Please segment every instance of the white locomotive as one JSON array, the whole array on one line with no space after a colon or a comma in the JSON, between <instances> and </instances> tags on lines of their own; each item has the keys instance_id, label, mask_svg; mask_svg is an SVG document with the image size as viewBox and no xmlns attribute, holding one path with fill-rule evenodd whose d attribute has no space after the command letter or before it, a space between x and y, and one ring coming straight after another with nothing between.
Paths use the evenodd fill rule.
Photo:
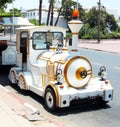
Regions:
<instances>
[{"instance_id":1,"label":"white locomotive","mask_svg":"<svg viewBox=\"0 0 120 127\"><path fill-rule=\"evenodd\" d=\"M9 78L12 83L17 83L20 88L26 90L30 90L44 98L47 109L51 111L57 107L61 108L70 106L70 103L74 100L81 100L89 98L93 98L96 99L100 97L103 102L109 102L113 97L113 89L109 81L105 79L106 72L105 68L101 68L99 75L99 77L94 77L92 71L92 66L89 60L83 56L81 56L78 50L78 33L82 25L81 21L75 19L67 23L72 31L72 44L68 46L68 49L63 47L64 39L66 35L65 29L57 27L43 26L35 26L19 28L17 29L16 56L16 65L12 67L9 74Z\"/></svg>"}]
</instances>

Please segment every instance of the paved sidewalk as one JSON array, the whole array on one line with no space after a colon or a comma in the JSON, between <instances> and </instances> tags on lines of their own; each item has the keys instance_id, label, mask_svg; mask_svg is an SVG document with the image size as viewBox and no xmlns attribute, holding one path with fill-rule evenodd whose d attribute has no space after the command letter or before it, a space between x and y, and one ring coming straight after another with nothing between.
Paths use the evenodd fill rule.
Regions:
<instances>
[{"instance_id":1,"label":"paved sidewalk","mask_svg":"<svg viewBox=\"0 0 120 127\"><path fill-rule=\"evenodd\" d=\"M84 48L96 50L103 51L107 52L120 54L120 40L119 39L117 40L101 40L99 44L98 45L97 40L79 40L79 42L78 46L82 48Z\"/></svg>"},{"instance_id":2,"label":"paved sidewalk","mask_svg":"<svg viewBox=\"0 0 120 127\"><path fill-rule=\"evenodd\" d=\"M27 103L20 97L17 94L10 91L6 88L4 87L0 84L0 127L65 127L61 122L57 120L48 116L44 116L39 113L36 108L31 105Z\"/></svg>"}]
</instances>

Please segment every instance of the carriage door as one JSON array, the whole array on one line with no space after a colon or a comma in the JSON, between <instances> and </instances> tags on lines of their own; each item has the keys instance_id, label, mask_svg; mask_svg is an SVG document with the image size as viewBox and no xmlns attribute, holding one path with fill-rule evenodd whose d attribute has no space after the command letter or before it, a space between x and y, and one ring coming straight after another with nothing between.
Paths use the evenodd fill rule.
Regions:
<instances>
[{"instance_id":1,"label":"carriage door","mask_svg":"<svg viewBox=\"0 0 120 127\"><path fill-rule=\"evenodd\" d=\"M27 44L28 38L27 40L28 36L28 33L26 32L22 32L20 36L20 51L22 54L22 59L23 63L26 63L27 61Z\"/></svg>"}]
</instances>

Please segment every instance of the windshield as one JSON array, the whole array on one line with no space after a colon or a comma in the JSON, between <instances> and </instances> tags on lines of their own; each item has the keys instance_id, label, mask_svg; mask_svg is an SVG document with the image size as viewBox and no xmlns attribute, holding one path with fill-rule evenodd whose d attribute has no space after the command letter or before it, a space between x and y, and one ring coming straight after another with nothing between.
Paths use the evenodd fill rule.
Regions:
<instances>
[{"instance_id":1,"label":"windshield","mask_svg":"<svg viewBox=\"0 0 120 127\"><path fill-rule=\"evenodd\" d=\"M58 46L63 46L63 33L59 32L34 32L33 35L33 49L38 50L42 50L49 49L50 46L56 46L60 45Z\"/></svg>"}]
</instances>

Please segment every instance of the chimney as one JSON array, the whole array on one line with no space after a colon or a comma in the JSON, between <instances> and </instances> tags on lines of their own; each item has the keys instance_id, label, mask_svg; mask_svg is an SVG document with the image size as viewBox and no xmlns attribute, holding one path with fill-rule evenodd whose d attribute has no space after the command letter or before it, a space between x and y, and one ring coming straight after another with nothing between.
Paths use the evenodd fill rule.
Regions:
<instances>
[{"instance_id":1,"label":"chimney","mask_svg":"<svg viewBox=\"0 0 120 127\"><path fill-rule=\"evenodd\" d=\"M68 25L72 33L72 41L70 45L69 46L69 53L76 52L78 51L78 34L80 30L83 25L83 22L78 19L79 15L79 11L78 10L74 10L72 14L73 19L72 20L68 22Z\"/></svg>"}]
</instances>

